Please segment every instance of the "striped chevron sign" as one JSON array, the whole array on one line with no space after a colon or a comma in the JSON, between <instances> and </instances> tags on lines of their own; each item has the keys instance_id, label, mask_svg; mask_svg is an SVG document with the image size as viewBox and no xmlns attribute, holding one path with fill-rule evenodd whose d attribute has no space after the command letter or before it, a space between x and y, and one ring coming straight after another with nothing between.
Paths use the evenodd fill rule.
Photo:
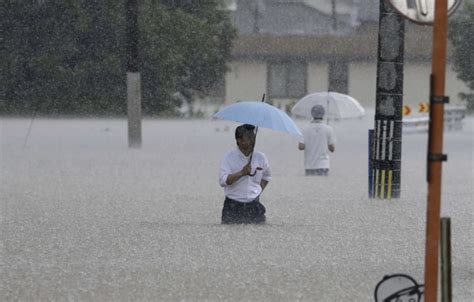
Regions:
<instances>
[{"instance_id":1,"label":"striped chevron sign","mask_svg":"<svg viewBox=\"0 0 474 302\"><path fill-rule=\"evenodd\" d=\"M420 113L424 113L429 112L429 104L426 102L420 102L418 105L418 110Z\"/></svg>"},{"instance_id":2,"label":"striped chevron sign","mask_svg":"<svg viewBox=\"0 0 474 302\"><path fill-rule=\"evenodd\" d=\"M410 106L406 105L404 105L403 108L403 115L405 116L410 115L412 110Z\"/></svg>"}]
</instances>

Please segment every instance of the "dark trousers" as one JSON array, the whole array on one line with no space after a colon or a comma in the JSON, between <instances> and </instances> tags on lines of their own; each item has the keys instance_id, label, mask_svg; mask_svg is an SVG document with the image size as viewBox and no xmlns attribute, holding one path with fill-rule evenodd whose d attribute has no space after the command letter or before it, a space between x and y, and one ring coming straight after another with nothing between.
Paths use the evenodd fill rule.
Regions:
<instances>
[{"instance_id":1,"label":"dark trousers","mask_svg":"<svg viewBox=\"0 0 474 302\"><path fill-rule=\"evenodd\" d=\"M265 207L259 201L258 197L254 200L250 202L246 203L236 201L226 197L223 207L222 212L222 224L257 223L265 223Z\"/></svg>"},{"instance_id":2,"label":"dark trousers","mask_svg":"<svg viewBox=\"0 0 474 302\"><path fill-rule=\"evenodd\" d=\"M306 169L305 171L305 175L308 176L328 176L329 170L330 169L324 168L322 169Z\"/></svg>"}]
</instances>

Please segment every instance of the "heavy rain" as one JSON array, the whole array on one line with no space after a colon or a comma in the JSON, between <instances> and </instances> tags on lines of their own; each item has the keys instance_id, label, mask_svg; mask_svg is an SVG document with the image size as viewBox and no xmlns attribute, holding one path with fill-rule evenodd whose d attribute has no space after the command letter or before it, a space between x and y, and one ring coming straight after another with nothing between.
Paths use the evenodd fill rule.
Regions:
<instances>
[{"instance_id":1,"label":"heavy rain","mask_svg":"<svg viewBox=\"0 0 474 302\"><path fill-rule=\"evenodd\" d=\"M14 0L1 4L2 24L7 30L4 41L0 103L1 140L0 241L0 301L372 301L381 297L379 284L386 276L407 275L418 283L414 288L423 292L427 228L427 156L429 117L429 75L431 71L432 26L405 22L403 96L402 106L389 107L377 101L377 52L379 17L378 1L342 0L258 1L138 1L72 2L65 4L44 0L23 4ZM310 120L296 116L292 108L303 96L320 91L335 91L355 97L364 111L359 117L339 118L330 116L329 106L322 123L333 128L336 139L328 176L306 176L304 152L297 149L302 137L260 126L254 150L264 152L271 168L271 179L259 198L266 208L266 223L221 224L221 217L225 195L219 183L220 162L228 150L236 149L235 128L242 123L212 117L217 111L242 100L264 101L287 113L301 131L311 125ZM459 35L459 28L473 29L474 4L467 0L450 15L445 91L451 102L445 106L443 153L449 157L442 165L441 216L451 220L452 301L473 301L473 236L474 156L473 76L465 49L474 35ZM371 147L368 136L382 110L399 112L402 124L400 162L399 196L371 196ZM130 50L130 7L135 2L137 9L138 46L135 65ZM141 77L140 89L127 93L131 73ZM130 113L130 98L139 94L140 110ZM394 285L388 295L404 291ZM378 192L391 186L381 183ZM441 275L438 289L441 297Z\"/></svg>"}]
</instances>

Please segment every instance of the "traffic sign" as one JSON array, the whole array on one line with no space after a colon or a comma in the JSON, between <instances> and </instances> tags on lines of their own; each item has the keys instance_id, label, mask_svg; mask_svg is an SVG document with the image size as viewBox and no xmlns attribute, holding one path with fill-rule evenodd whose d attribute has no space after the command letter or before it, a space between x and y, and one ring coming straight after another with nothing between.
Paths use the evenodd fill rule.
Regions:
<instances>
[{"instance_id":1,"label":"traffic sign","mask_svg":"<svg viewBox=\"0 0 474 302\"><path fill-rule=\"evenodd\" d=\"M418 111L422 113L424 113L429 112L429 104L426 102L420 102L418 105Z\"/></svg>"},{"instance_id":2,"label":"traffic sign","mask_svg":"<svg viewBox=\"0 0 474 302\"><path fill-rule=\"evenodd\" d=\"M416 23L423 24L433 24L434 20L434 16L435 4L436 0L389 0L390 5L398 12L406 18ZM462 0L447 0L448 4L448 15L451 15L459 6Z\"/></svg>"},{"instance_id":3,"label":"traffic sign","mask_svg":"<svg viewBox=\"0 0 474 302\"><path fill-rule=\"evenodd\" d=\"M403 108L403 114L404 116L409 115L411 114L411 110L412 111L410 106L406 105L404 105Z\"/></svg>"}]
</instances>

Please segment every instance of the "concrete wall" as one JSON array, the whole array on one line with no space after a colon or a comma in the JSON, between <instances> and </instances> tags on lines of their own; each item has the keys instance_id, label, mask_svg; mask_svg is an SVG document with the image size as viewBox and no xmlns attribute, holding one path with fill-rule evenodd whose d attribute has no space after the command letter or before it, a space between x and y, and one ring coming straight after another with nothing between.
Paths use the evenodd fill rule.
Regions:
<instances>
[{"instance_id":1,"label":"concrete wall","mask_svg":"<svg viewBox=\"0 0 474 302\"><path fill-rule=\"evenodd\" d=\"M267 80L266 62L262 61L233 61L230 65L230 71L226 74L225 85L226 96L225 97L225 103L228 104L236 102L238 100L261 100L262 94L266 92Z\"/></svg>"},{"instance_id":2,"label":"concrete wall","mask_svg":"<svg viewBox=\"0 0 474 302\"><path fill-rule=\"evenodd\" d=\"M328 66L326 62L310 62L308 65L308 69L307 90L308 94L315 92L327 91L329 82L328 77Z\"/></svg>"},{"instance_id":3,"label":"concrete wall","mask_svg":"<svg viewBox=\"0 0 474 302\"><path fill-rule=\"evenodd\" d=\"M362 106L367 107L375 107L376 85L376 66L374 63L360 62L354 62L349 64L349 75L348 94L350 95L360 102Z\"/></svg>"},{"instance_id":4,"label":"concrete wall","mask_svg":"<svg viewBox=\"0 0 474 302\"><path fill-rule=\"evenodd\" d=\"M226 91L225 104L233 103L238 100L260 100L263 93L267 93L267 66L265 61L233 61L230 66L232 70L226 74ZM413 114L417 109L417 105L421 102L429 102L429 76L431 72L431 62L410 62L405 64L404 69L404 104L412 107ZM376 64L367 62L352 62L349 66L349 82L348 93L360 102L364 107L371 108L375 108L376 85ZM328 87L328 66L326 62L308 62L307 94L320 91L327 91ZM452 65L448 63L446 71L446 95L450 96L450 104L454 105L461 104L457 96L461 92L468 92L467 86L461 81L456 78L456 74L452 69ZM280 108L285 109L286 105L293 103L298 100L286 99L274 99L269 101Z\"/></svg>"},{"instance_id":5,"label":"concrete wall","mask_svg":"<svg viewBox=\"0 0 474 302\"><path fill-rule=\"evenodd\" d=\"M413 112L417 111L417 107L420 102L429 102L429 79L431 72L431 62L409 62L404 64L404 105L408 105L412 107ZM349 69L349 94L358 100L364 106L375 108L376 84L376 63L355 62L350 64ZM448 63L446 69L446 95L450 96L450 104L455 105L461 104L458 95L461 92L467 92L468 89L464 82L457 79L456 74L452 69L452 65Z\"/></svg>"}]
</instances>

